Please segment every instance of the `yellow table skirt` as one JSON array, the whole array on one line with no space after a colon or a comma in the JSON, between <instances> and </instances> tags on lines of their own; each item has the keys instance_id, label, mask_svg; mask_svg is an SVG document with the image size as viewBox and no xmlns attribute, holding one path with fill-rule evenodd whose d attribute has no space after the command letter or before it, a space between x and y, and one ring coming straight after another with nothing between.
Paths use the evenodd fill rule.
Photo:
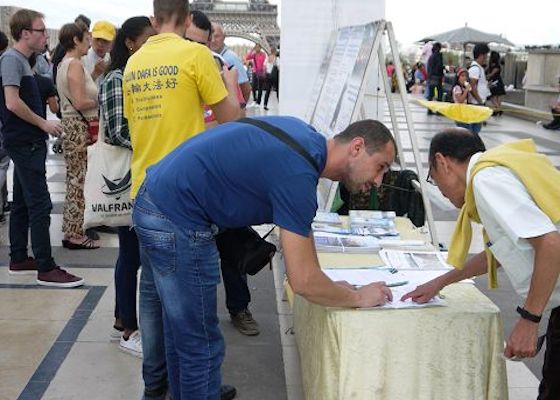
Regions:
<instances>
[{"instance_id":1,"label":"yellow table skirt","mask_svg":"<svg viewBox=\"0 0 560 400\"><path fill-rule=\"evenodd\" d=\"M505 362L501 356L503 349L503 329L499 309L473 285L460 283L449 286L443 292L448 306L419 309L395 310L361 310L328 308L310 303L299 296L291 296L296 336L300 357L304 391L307 400L476 400L483 399L500 400L508 398ZM320 253L321 265L333 267L340 266L362 266L380 264L378 255L332 254ZM418 239L420 234L412 230L410 224L401 220L398 225L404 239Z\"/></svg>"}]
</instances>

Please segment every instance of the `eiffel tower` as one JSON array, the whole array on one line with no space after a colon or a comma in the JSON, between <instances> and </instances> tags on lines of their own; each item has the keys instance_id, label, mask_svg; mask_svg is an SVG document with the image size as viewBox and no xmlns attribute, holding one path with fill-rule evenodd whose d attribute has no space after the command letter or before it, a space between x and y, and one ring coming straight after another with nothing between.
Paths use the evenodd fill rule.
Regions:
<instances>
[{"instance_id":1,"label":"eiffel tower","mask_svg":"<svg viewBox=\"0 0 560 400\"><path fill-rule=\"evenodd\" d=\"M277 24L277 5L269 4L268 0L227 1L217 0L193 0L189 7L193 10L198 10L204 12L209 18L213 22L219 23L223 26L225 35L228 36L243 38L259 44L265 51L269 52L270 48L278 47L280 38L280 29Z\"/></svg>"}]
</instances>

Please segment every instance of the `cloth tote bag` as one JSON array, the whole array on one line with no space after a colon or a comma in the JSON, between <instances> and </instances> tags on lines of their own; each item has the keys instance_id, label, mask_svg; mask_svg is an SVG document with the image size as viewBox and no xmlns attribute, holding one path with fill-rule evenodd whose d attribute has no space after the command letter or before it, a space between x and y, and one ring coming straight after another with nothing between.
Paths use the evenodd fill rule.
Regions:
<instances>
[{"instance_id":1,"label":"cloth tote bag","mask_svg":"<svg viewBox=\"0 0 560 400\"><path fill-rule=\"evenodd\" d=\"M132 204L130 197L131 181L131 175L130 168L132 151L126 148L105 143L105 128L101 119L98 140L92 145L87 148L88 158L84 189L85 204L84 221L84 228L104 225L113 227L120 226L131 226Z\"/></svg>"}]
</instances>

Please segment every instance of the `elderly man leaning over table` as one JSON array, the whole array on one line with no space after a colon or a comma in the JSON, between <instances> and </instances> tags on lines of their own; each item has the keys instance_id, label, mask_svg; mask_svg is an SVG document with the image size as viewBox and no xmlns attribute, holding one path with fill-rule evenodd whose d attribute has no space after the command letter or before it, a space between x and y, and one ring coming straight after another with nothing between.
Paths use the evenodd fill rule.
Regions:
<instances>
[{"instance_id":1,"label":"elderly man leaning over table","mask_svg":"<svg viewBox=\"0 0 560 400\"><path fill-rule=\"evenodd\" d=\"M450 245L448 262L457 268L417 288L403 297L421 303L427 302L446 286L463 279L488 273L490 287L497 287L497 266L503 267L518 294L525 300L517 309L519 317L508 339L504 353L507 358L517 360L536 356L545 337L538 339L538 326L544 311L552 310L546 334L547 345L538 400L560 399L560 286L558 279L560 268L560 173L544 155L537 153L534 142L530 139L504 144L487 151L479 138L463 128L452 128L437 134L430 144L428 181L437 186L443 195L461 210ZM481 223L484 229L485 251L466 259L472 236L471 221Z\"/></svg>"}]
</instances>

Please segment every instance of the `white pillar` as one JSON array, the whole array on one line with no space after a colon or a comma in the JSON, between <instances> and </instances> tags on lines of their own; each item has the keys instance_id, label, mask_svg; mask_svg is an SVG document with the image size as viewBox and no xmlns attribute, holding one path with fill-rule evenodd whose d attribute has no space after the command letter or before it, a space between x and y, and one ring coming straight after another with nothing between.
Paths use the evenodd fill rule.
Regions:
<instances>
[{"instance_id":1,"label":"white pillar","mask_svg":"<svg viewBox=\"0 0 560 400\"><path fill-rule=\"evenodd\" d=\"M322 60L325 55L333 31L343 26L363 24L385 18L385 0L282 0L282 16L280 57L281 61L280 84L280 114L303 118L309 106L309 100L312 88L316 80ZM373 73L377 77L377 70Z\"/></svg>"}]
</instances>

